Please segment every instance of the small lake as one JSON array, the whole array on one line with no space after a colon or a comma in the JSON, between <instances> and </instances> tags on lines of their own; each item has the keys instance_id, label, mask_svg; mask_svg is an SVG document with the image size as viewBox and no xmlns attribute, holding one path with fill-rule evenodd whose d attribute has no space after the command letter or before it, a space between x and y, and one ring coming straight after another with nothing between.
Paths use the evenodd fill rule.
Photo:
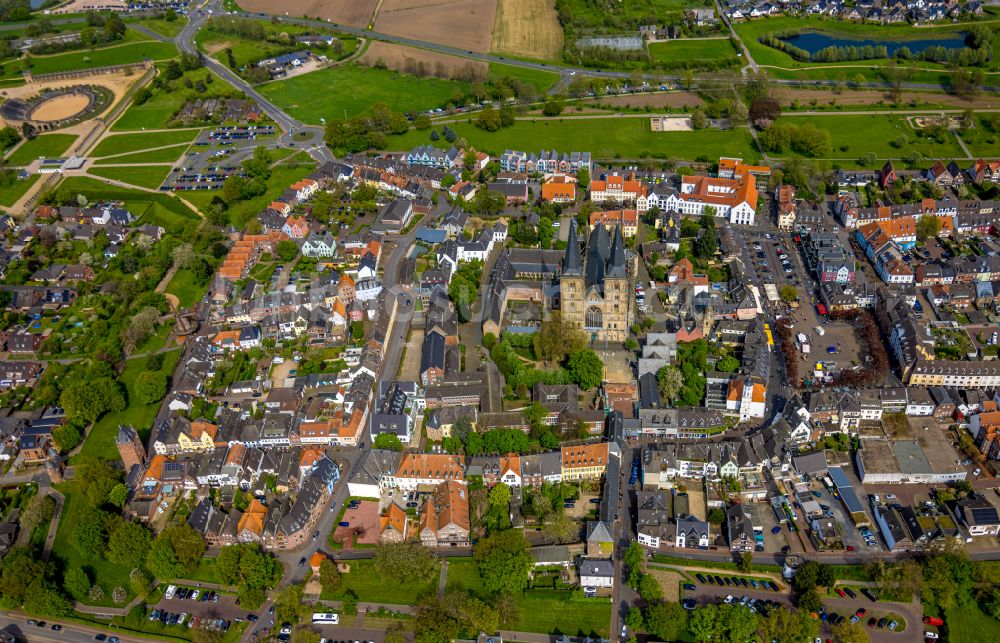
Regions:
<instances>
[{"instance_id":1,"label":"small lake","mask_svg":"<svg viewBox=\"0 0 1000 643\"><path fill-rule=\"evenodd\" d=\"M919 54L928 48L941 46L950 49L962 49L965 45L965 33L960 33L948 38L889 40L860 39L837 36L823 32L807 31L781 40L804 50L811 54L832 46L841 47L886 46L889 57L893 57L898 50L905 47L915 54Z\"/></svg>"}]
</instances>

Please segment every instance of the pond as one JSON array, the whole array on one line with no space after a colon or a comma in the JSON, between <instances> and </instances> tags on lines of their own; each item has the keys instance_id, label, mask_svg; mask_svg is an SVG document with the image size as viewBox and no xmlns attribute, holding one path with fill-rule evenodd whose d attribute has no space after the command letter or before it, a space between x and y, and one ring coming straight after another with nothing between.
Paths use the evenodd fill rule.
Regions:
<instances>
[{"instance_id":1,"label":"pond","mask_svg":"<svg viewBox=\"0 0 1000 643\"><path fill-rule=\"evenodd\" d=\"M782 40L811 54L832 46L841 47L886 46L889 57L893 57L899 49L906 47L914 54L919 54L930 47L944 47L950 49L960 49L965 47L965 33L957 33L950 37L942 38L909 39L903 40L882 40L853 38L833 35L829 33L814 31L806 31L795 35L783 38Z\"/></svg>"}]
</instances>

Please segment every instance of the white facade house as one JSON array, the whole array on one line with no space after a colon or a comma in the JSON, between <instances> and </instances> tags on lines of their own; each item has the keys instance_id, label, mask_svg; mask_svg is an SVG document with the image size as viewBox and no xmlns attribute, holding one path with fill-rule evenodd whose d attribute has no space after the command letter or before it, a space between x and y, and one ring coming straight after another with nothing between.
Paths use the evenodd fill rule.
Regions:
<instances>
[{"instance_id":1,"label":"white facade house","mask_svg":"<svg viewBox=\"0 0 1000 643\"><path fill-rule=\"evenodd\" d=\"M614 564L610 559L596 558L582 558L579 564L579 578L580 586L588 588L613 588L615 572Z\"/></svg>"},{"instance_id":2,"label":"white facade house","mask_svg":"<svg viewBox=\"0 0 1000 643\"><path fill-rule=\"evenodd\" d=\"M675 546L679 548L708 548L710 541L710 528L709 523L699 520L693 517L687 516L678 519L676 527Z\"/></svg>"},{"instance_id":3,"label":"white facade house","mask_svg":"<svg viewBox=\"0 0 1000 643\"><path fill-rule=\"evenodd\" d=\"M371 278L358 281L355 285L355 298L359 301L366 301L375 300L382 291L383 287L381 281L377 279Z\"/></svg>"}]
</instances>

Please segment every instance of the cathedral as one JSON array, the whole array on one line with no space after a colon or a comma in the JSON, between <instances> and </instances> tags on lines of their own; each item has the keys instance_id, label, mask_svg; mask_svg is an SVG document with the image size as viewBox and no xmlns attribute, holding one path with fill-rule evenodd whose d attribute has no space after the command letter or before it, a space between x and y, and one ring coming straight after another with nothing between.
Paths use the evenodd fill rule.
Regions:
<instances>
[{"instance_id":1,"label":"cathedral","mask_svg":"<svg viewBox=\"0 0 1000 643\"><path fill-rule=\"evenodd\" d=\"M627 340L633 316L629 263L620 227L616 226L612 237L604 225L599 223L594 226L586 245L586 262L582 261L580 245L577 238L577 224L574 218L570 223L568 243L563 262L559 288L560 306L562 318L578 324L597 341L623 342Z\"/></svg>"}]
</instances>

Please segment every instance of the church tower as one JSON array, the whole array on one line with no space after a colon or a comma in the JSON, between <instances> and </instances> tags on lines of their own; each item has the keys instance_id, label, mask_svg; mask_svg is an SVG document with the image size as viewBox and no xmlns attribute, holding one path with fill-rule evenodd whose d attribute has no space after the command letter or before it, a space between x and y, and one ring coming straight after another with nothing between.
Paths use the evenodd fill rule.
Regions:
<instances>
[{"instance_id":1,"label":"church tower","mask_svg":"<svg viewBox=\"0 0 1000 643\"><path fill-rule=\"evenodd\" d=\"M605 308L603 317L604 325L604 338L609 341L624 342L628 337L631 314L628 268L624 242L620 226L616 226L612 242L604 280L604 290Z\"/></svg>"},{"instance_id":2,"label":"church tower","mask_svg":"<svg viewBox=\"0 0 1000 643\"><path fill-rule=\"evenodd\" d=\"M571 218L567 246L565 253L560 280L560 309L563 320L574 322L582 328L584 324L584 298L585 284L579 242L577 238L577 225L576 218Z\"/></svg>"}]
</instances>

